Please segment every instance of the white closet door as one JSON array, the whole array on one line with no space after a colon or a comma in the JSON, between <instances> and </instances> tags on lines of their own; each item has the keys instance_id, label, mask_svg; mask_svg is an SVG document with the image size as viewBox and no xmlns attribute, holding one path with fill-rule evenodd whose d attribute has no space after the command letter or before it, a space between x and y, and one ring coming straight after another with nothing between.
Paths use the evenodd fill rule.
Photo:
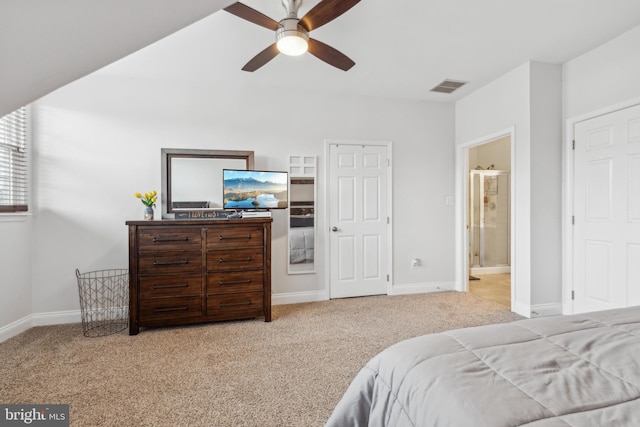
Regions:
<instances>
[{"instance_id":1,"label":"white closet door","mask_svg":"<svg viewBox=\"0 0 640 427\"><path fill-rule=\"evenodd\" d=\"M387 150L385 146L366 145L332 144L329 148L330 161L329 182L330 240L330 265L331 273L330 298L348 297L381 294L387 294L387 240L388 236L387 211Z\"/></svg>"},{"instance_id":2,"label":"white closet door","mask_svg":"<svg viewBox=\"0 0 640 427\"><path fill-rule=\"evenodd\" d=\"M574 264L573 268L574 312L579 313L640 304L640 105L575 124L574 177Z\"/></svg>"}]
</instances>

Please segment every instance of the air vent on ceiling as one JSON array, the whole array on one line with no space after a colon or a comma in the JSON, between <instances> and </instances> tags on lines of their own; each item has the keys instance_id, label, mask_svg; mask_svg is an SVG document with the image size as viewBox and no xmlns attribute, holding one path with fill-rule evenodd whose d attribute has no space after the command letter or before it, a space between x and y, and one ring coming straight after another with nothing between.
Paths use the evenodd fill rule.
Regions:
<instances>
[{"instance_id":1,"label":"air vent on ceiling","mask_svg":"<svg viewBox=\"0 0 640 427\"><path fill-rule=\"evenodd\" d=\"M433 92L437 92L450 94L461 87L467 83L467 82L451 80L447 79L442 82L430 90Z\"/></svg>"}]
</instances>

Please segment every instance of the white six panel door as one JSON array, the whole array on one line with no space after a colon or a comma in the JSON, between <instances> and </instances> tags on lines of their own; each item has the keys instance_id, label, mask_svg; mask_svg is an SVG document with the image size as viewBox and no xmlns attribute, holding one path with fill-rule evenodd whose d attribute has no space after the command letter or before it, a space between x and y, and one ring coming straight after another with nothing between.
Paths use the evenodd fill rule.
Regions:
<instances>
[{"instance_id":1,"label":"white six panel door","mask_svg":"<svg viewBox=\"0 0 640 427\"><path fill-rule=\"evenodd\" d=\"M329 201L330 253L331 271L330 297L335 298L382 294L387 294L387 150L386 146L366 145L330 144L329 149Z\"/></svg>"},{"instance_id":2,"label":"white six panel door","mask_svg":"<svg viewBox=\"0 0 640 427\"><path fill-rule=\"evenodd\" d=\"M574 264L573 268L574 290L574 312L579 313L640 304L640 105L575 124L574 181Z\"/></svg>"}]
</instances>

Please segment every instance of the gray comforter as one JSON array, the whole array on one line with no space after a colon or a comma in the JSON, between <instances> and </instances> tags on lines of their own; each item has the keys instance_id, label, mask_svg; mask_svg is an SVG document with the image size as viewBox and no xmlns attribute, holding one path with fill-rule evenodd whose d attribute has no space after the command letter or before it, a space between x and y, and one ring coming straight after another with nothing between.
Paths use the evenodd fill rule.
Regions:
<instances>
[{"instance_id":1,"label":"gray comforter","mask_svg":"<svg viewBox=\"0 0 640 427\"><path fill-rule=\"evenodd\" d=\"M527 426L531 427L572 426L640 426L640 307L577 315L540 318L457 330L414 338L389 347L370 361L358 374L335 409L326 425L332 427L373 426Z\"/></svg>"}]
</instances>

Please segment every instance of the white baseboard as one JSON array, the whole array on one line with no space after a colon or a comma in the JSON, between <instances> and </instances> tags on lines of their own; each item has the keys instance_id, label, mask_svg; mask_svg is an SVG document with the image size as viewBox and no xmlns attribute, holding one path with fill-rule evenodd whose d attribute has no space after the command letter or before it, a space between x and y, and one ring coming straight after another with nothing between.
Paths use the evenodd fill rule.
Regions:
<instances>
[{"instance_id":1,"label":"white baseboard","mask_svg":"<svg viewBox=\"0 0 640 427\"><path fill-rule=\"evenodd\" d=\"M470 275L479 275L500 274L505 274L511 272L511 266L499 266L497 267L474 267L470 268Z\"/></svg>"},{"instance_id":2,"label":"white baseboard","mask_svg":"<svg viewBox=\"0 0 640 427\"><path fill-rule=\"evenodd\" d=\"M16 321L10 324L0 328L0 342L6 341L8 339L18 335L33 327L73 323L81 323L81 315L80 310L71 310L68 311L41 313L30 315Z\"/></svg>"},{"instance_id":3,"label":"white baseboard","mask_svg":"<svg viewBox=\"0 0 640 427\"><path fill-rule=\"evenodd\" d=\"M272 295L272 305L280 305L302 303L309 302L324 301L329 300L329 295L327 291L314 291L310 292L298 292L275 294Z\"/></svg>"},{"instance_id":4,"label":"white baseboard","mask_svg":"<svg viewBox=\"0 0 640 427\"><path fill-rule=\"evenodd\" d=\"M80 310L69 310L67 311L40 313L27 316L10 324L0 328L0 343L33 327L81 322L81 315ZM401 295L449 291L455 291L455 282L443 282L441 283L434 283L399 285L393 285L388 295ZM328 291L312 291L310 292L297 292L276 294L272 294L272 305L292 304L330 300ZM531 307L533 317L555 315L562 314L562 304L544 304ZM516 310L517 314L526 315L521 313Z\"/></svg>"},{"instance_id":5,"label":"white baseboard","mask_svg":"<svg viewBox=\"0 0 640 427\"><path fill-rule=\"evenodd\" d=\"M328 291L312 291L310 292L298 292L275 294L272 295L272 305L278 305L291 304L321 301L326 301L330 299ZM442 283L419 284L401 285L393 285L388 295L399 295L425 293L447 291L455 291L455 286L454 282L446 282Z\"/></svg>"},{"instance_id":6,"label":"white baseboard","mask_svg":"<svg viewBox=\"0 0 640 427\"><path fill-rule=\"evenodd\" d=\"M574 314L573 301L569 301L562 304L562 313L567 315L572 314Z\"/></svg>"},{"instance_id":7,"label":"white baseboard","mask_svg":"<svg viewBox=\"0 0 640 427\"><path fill-rule=\"evenodd\" d=\"M531 318L531 307L525 305L519 304L516 302L512 308L512 312L518 314L527 318Z\"/></svg>"},{"instance_id":8,"label":"white baseboard","mask_svg":"<svg viewBox=\"0 0 640 427\"><path fill-rule=\"evenodd\" d=\"M73 323L81 323L81 314L80 310L69 310L67 311L40 313L27 316L0 328L0 342L5 341L24 332L33 327ZM329 296L327 291L315 291L311 292L301 292L277 294L272 295L272 304L277 305L321 301L329 300Z\"/></svg>"},{"instance_id":9,"label":"white baseboard","mask_svg":"<svg viewBox=\"0 0 640 427\"><path fill-rule=\"evenodd\" d=\"M272 295L272 305L278 305L291 304L321 301L326 301L330 299L328 291L312 291L310 292L298 292L275 294ZM388 295L399 295L425 293L447 291L455 291L455 286L454 282L446 282L442 283L417 284L403 285L393 285Z\"/></svg>"},{"instance_id":10,"label":"white baseboard","mask_svg":"<svg viewBox=\"0 0 640 427\"><path fill-rule=\"evenodd\" d=\"M0 328L0 342L3 342L7 340L24 332L32 327L32 316L27 316Z\"/></svg>"},{"instance_id":11,"label":"white baseboard","mask_svg":"<svg viewBox=\"0 0 640 427\"><path fill-rule=\"evenodd\" d=\"M548 316L563 315L563 305L560 303L551 303L549 304L544 304L532 305L528 307L516 305L513 311L518 314L528 318L544 317Z\"/></svg>"},{"instance_id":12,"label":"white baseboard","mask_svg":"<svg viewBox=\"0 0 640 427\"><path fill-rule=\"evenodd\" d=\"M33 326L44 326L62 324L74 323L78 323L82 322L80 310L69 310L67 311L53 312L41 313L32 315L32 319Z\"/></svg>"},{"instance_id":13,"label":"white baseboard","mask_svg":"<svg viewBox=\"0 0 640 427\"><path fill-rule=\"evenodd\" d=\"M393 285L390 290L389 295L402 295L423 293L427 293L447 291L455 291L455 282L443 282L441 283L410 284L406 285Z\"/></svg>"},{"instance_id":14,"label":"white baseboard","mask_svg":"<svg viewBox=\"0 0 640 427\"><path fill-rule=\"evenodd\" d=\"M549 304L543 304L535 305L531 306L531 317L542 317L559 315L563 314L563 307L561 303L553 303Z\"/></svg>"}]
</instances>

